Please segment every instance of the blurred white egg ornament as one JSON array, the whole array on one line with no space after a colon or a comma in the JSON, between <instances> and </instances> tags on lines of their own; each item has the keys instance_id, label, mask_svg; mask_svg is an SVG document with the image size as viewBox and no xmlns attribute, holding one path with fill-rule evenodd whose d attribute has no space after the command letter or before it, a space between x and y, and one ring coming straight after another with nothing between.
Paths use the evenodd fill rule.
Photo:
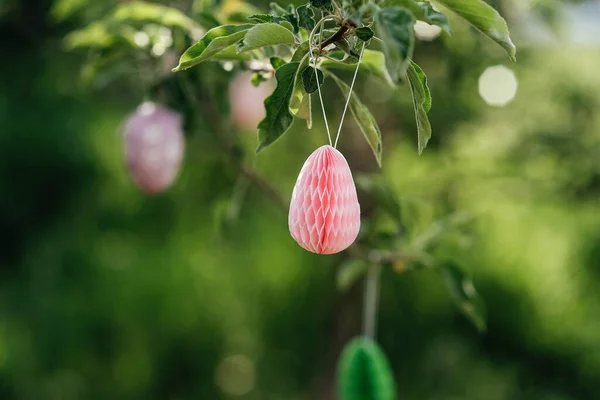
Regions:
<instances>
[{"instance_id":1,"label":"blurred white egg ornament","mask_svg":"<svg viewBox=\"0 0 600 400\"><path fill-rule=\"evenodd\" d=\"M291 235L301 247L311 252L319 254L333 254L343 251L353 243L358 235L360 228L360 207L355 186L350 168L344 156L336 149L328 144L314 151L309 157L302 168L293 191L290 207L288 223Z\"/></svg>"},{"instance_id":2,"label":"blurred white egg ornament","mask_svg":"<svg viewBox=\"0 0 600 400\"><path fill-rule=\"evenodd\" d=\"M164 191L173 183L179 172L182 162L184 150L184 139L181 115L153 102L146 102L139 106L136 112L129 116L124 127L125 159L130 175L138 187L147 193L154 194Z\"/></svg>"}]
</instances>

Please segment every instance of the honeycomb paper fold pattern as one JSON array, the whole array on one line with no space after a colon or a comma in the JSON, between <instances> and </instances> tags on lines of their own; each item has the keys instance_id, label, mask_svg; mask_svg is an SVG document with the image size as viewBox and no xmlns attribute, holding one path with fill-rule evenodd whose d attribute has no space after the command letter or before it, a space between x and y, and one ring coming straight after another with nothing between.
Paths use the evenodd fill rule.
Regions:
<instances>
[{"instance_id":1,"label":"honeycomb paper fold pattern","mask_svg":"<svg viewBox=\"0 0 600 400\"><path fill-rule=\"evenodd\" d=\"M291 235L301 247L311 252L321 254L332 254L340 252L349 247L357 237L360 227L360 209L356 190L351 171L345 158L340 152L331 146L325 145L314 151L309 157L302 168L293 191L290 207L288 223Z\"/></svg>"}]
</instances>

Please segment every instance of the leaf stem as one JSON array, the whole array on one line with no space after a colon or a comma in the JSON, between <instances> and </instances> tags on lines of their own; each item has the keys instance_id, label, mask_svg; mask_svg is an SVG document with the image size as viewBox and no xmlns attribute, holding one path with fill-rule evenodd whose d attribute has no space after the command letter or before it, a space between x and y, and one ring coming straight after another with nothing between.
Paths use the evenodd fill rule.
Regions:
<instances>
[{"instance_id":1,"label":"leaf stem","mask_svg":"<svg viewBox=\"0 0 600 400\"><path fill-rule=\"evenodd\" d=\"M363 303L363 335L369 338L375 340L377 327L379 295L379 282L381 267L379 264L371 264L368 269L365 281L365 285Z\"/></svg>"},{"instance_id":2,"label":"leaf stem","mask_svg":"<svg viewBox=\"0 0 600 400\"><path fill-rule=\"evenodd\" d=\"M309 38L309 46L312 47L314 39L314 37L318 29L324 24L329 21L334 21L335 19L333 16L329 15L325 16L318 21L313 29L310 33Z\"/></svg>"}]
</instances>

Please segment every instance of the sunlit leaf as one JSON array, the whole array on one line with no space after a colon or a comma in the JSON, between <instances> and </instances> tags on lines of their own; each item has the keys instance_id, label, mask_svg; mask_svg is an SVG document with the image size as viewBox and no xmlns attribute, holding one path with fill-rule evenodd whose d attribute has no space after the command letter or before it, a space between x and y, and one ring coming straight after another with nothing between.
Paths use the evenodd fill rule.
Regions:
<instances>
[{"instance_id":1,"label":"sunlit leaf","mask_svg":"<svg viewBox=\"0 0 600 400\"><path fill-rule=\"evenodd\" d=\"M123 22L149 22L172 27L177 27L191 32L197 26L193 20L188 17L182 12L175 8L158 4L141 1L132 1L134 2L121 3L117 5L113 17L116 21Z\"/></svg>"},{"instance_id":2,"label":"sunlit leaf","mask_svg":"<svg viewBox=\"0 0 600 400\"><path fill-rule=\"evenodd\" d=\"M286 61L281 58L277 57L271 57L270 59L270 63L274 69L277 69L282 66L286 64Z\"/></svg>"},{"instance_id":3,"label":"sunlit leaf","mask_svg":"<svg viewBox=\"0 0 600 400\"><path fill-rule=\"evenodd\" d=\"M427 114L431 107L431 97L429 89L427 85L427 77L418 65L411 61L407 69L407 78L413 99L413 103L415 111L416 120L418 135L418 151L420 155L431 137L432 132L430 123Z\"/></svg>"},{"instance_id":4,"label":"sunlit leaf","mask_svg":"<svg viewBox=\"0 0 600 400\"><path fill-rule=\"evenodd\" d=\"M516 48L511 39L507 24L500 14L491 6L481 0L437 0L442 4L466 20L477 29L500 45L507 53L514 63L516 60Z\"/></svg>"},{"instance_id":5,"label":"sunlit leaf","mask_svg":"<svg viewBox=\"0 0 600 400\"><path fill-rule=\"evenodd\" d=\"M254 73L252 76L251 82L254 87L259 87L261 83L267 81L267 79L260 73Z\"/></svg>"},{"instance_id":6,"label":"sunlit leaf","mask_svg":"<svg viewBox=\"0 0 600 400\"><path fill-rule=\"evenodd\" d=\"M277 3L276 2L272 2L269 4L271 11L271 13L276 16L281 16L281 17L286 15L290 12L284 8Z\"/></svg>"},{"instance_id":7,"label":"sunlit leaf","mask_svg":"<svg viewBox=\"0 0 600 400\"><path fill-rule=\"evenodd\" d=\"M81 29L73 31L66 36L64 40L66 48L70 50L77 48L92 47L105 48L111 46L118 40L117 36L109 32L107 25L103 21L92 23Z\"/></svg>"},{"instance_id":8,"label":"sunlit leaf","mask_svg":"<svg viewBox=\"0 0 600 400\"><path fill-rule=\"evenodd\" d=\"M306 120L309 130L312 126L311 95L306 92L303 84L301 71L303 71L308 63L308 58L304 57L296 73L293 92L290 102L290 112L297 117Z\"/></svg>"},{"instance_id":9,"label":"sunlit leaf","mask_svg":"<svg viewBox=\"0 0 600 400\"><path fill-rule=\"evenodd\" d=\"M367 71L372 74L385 81L390 86L395 88L396 86L389 75L385 66L385 56L382 52L374 50L364 49L359 72L362 71ZM327 69L338 69L352 71L356 68L357 58L350 58L343 62L337 62L327 59L323 60L321 67Z\"/></svg>"},{"instance_id":10,"label":"sunlit leaf","mask_svg":"<svg viewBox=\"0 0 600 400\"><path fill-rule=\"evenodd\" d=\"M357 94L353 91L351 95L349 106L351 112L356 122L374 153L378 165L381 166L382 148L382 138L381 133L373 116L366 106L361 102ZM347 98L350 92L349 86L340 79L334 73L327 73L337 84L344 96L344 98Z\"/></svg>"},{"instance_id":11,"label":"sunlit leaf","mask_svg":"<svg viewBox=\"0 0 600 400\"><path fill-rule=\"evenodd\" d=\"M51 15L58 21L62 21L72 16L83 9L88 5L88 0L57 0L52 4ZM0 6L0 17L2 10L2 6Z\"/></svg>"},{"instance_id":12,"label":"sunlit leaf","mask_svg":"<svg viewBox=\"0 0 600 400\"><path fill-rule=\"evenodd\" d=\"M440 27L449 34L452 32L447 17L443 14L435 10L429 1L402 0L398 3L402 6L405 7L411 11L417 19L428 23L432 25L436 25Z\"/></svg>"},{"instance_id":13,"label":"sunlit leaf","mask_svg":"<svg viewBox=\"0 0 600 400\"><path fill-rule=\"evenodd\" d=\"M228 61L248 61L252 60L251 54L245 53L238 53L235 46L229 46L210 57L211 60Z\"/></svg>"},{"instance_id":14,"label":"sunlit leaf","mask_svg":"<svg viewBox=\"0 0 600 400\"><path fill-rule=\"evenodd\" d=\"M427 228L423 233L413 239L410 245L410 252L419 253L427 251L431 249L439 243L443 236L443 235L448 233L450 229L463 225L472 220L472 216L468 213L464 212L456 212L436 221L429 226Z\"/></svg>"},{"instance_id":15,"label":"sunlit leaf","mask_svg":"<svg viewBox=\"0 0 600 400\"><path fill-rule=\"evenodd\" d=\"M225 25L214 28L210 30L201 38L199 42L187 49L181 57L178 65L173 71L179 71L184 70L200 63L208 59L227 48L239 42L254 25L250 24L242 25Z\"/></svg>"},{"instance_id":16,"label":"sunlit leaf","mask_svg":"<svg viewBox=\"0 0 600 400\"><path fill-rule=\"evenodd\" d=\"M309 130L312 126L312 109L311 111L312 104L311 99L311 95L305 91L301 81L296 84L292 98L290 102L290 112L295 116L306 121Z\"/></svg>"},{"instance_id":17,"label":"sunlit leaf","mask_svg":"<svg viewBox=\"0 0 600 400\"><path fill-rule=\"evenodd\" d=\"M384 353L374 341L366 337L354 338L344 349L338 365L337 380L339 400L396 400L396 386L392 370Z\"/></svg>"},{"instance_id":18,"label":"sunlit leaf","mask_svg":"<svg viewBox=\"0 0 600 400\"><path fill-rule=\"evenodd\" d=\"M413 54L415 39L414 29L415 19L410 11L401 7L395 6L379 9L375 14L375 27L378 37L382 40L383 50L386 60L386 66L389 74L392 80L397 83L404 77L404 73Z\"/></svg>"},{"instance_id":19,"label":"sunlit leaf","mask_svg":"<svg viewBox=\"0 0 600 400\"><path fill-rule=\"evenodd\" d=\"M293 33L289 30L281 25L273 23L262 23L264 24L253 25L247 32L240 47L238 49L239 52L245 52L269 46L280 45L291 45L295 43L295 38Z\"/></svg>"},{"instance_id":20,"label":"sunlit leaf","mask_svg":"<svg viewBox=\"0 0 600 400\"><path fill-rule=\"evenodd\" d=\"M484 302L477 292L471 279L456 265L448 263L440 266L439 271L442 277L448 292L453 300L460 310L475 326L481 332L486 331L486 310Z\"/></svg>"},{"instance_id":21,"label":"sunlit leaf","mask_svg":"<svg viewBox=\"0 0 600 400\"><path fill-rule=\"evenodd\" d=\"M275 75L277 82L277 86L273 93L264 101L266 116L258 125L259 133L259 145L256 152L258 152L271 144L284 134L288 130L292 123L294 118L289 109L290 101L294 86L295 76L300 64L297 62L290 62L277 69Z\"/></svg>"},{"instance_id":22,"label":"sunlit leaf","mask_svg":"<svg viewBox=\"0 0 600 400\"><path fill-rule=\"evenodd\" d=\"M279 17L268 14L256 14L248 17L249 20L254 22L261 23L266 23L275 22L275 23L279 22L280 18Z\"/></svg>"}]
</instances>

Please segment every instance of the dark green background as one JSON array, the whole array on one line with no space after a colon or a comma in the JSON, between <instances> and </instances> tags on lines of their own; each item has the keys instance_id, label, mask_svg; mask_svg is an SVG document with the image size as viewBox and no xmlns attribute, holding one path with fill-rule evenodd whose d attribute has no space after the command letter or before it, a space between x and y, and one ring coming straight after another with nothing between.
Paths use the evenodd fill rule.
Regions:
<instances>
[{"instance_id":1,"label":"dark green background","mask_svg":"<svg viewBox=\"0 0 600 400\"><path fill-rule=\"evenodd\" d=\"M60 40L68 31L102 16L101 1L65 20L57 21L50 1L0 3L0 228L0 399L233 399L332 399L336 359L345 342L360 332L361 286L341 295L335 288L336 269L346 256L316 256L299 249L287 232L287 216L251 185L236 221L222 221L221 215L236 186L238 174L206 128L189 133L184 171L172 189L156 197L147 197L131 184L123 164L119 124L144 98L123 76L101 89L82 83L79 74L86 52L65 52ZM417 156L413 107L406 87L386 97L385 89L363 76L356 89L373 109L384 135L383 172L408 207L403 213L417 232L452 211L468 211L475 216L469 237L449 235L438 248L435 256L454 261L470 273L488 308L488 333L481 334L455 309L435 271L383 272L379 340L396 373L400 399L464 400L559 400L600 398L600 141L600 53L598 44L573 44L567 39L553 43L537 42L525 34L513 2L502 3L517 44L519 63L513 67L499 47L453 18L454 36L418 44L415 58L428 75L433 97L431 116L434 136L423 156ZM288 199L300 167L312 150L326 141L320 113L315 113L316 128L308 132L302 125L251 160L257 138L235 130L253 165ZM489 108L478 95L477 80L486 67L500 63L514 68L520 84L517 98L505 108ZM352 121L348 120L340 144L354 172L376 171L374 160ZM223 92L231 75L214 64L198 67L208 91ZM343 101L325 84L331 120L338 122ZM541 5L533 10L555 24L561 18ZM241 385L252 389L242 396L230 395ZM198 126L210 126L198 109Z\"/></svg>"}]
</instances>

